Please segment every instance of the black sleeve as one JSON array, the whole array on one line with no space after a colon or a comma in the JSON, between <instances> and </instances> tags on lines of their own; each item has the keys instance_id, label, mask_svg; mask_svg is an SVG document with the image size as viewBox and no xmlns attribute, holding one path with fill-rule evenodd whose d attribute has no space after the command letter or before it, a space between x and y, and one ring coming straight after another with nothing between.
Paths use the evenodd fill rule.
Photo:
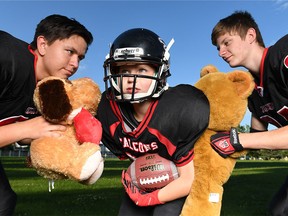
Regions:
<instances>
[{"instance_id":1,"label":"black sleeve","mask_svg":"<svg viewBox=\"0 0 288 216\"><path fill-rule=\"evenodd\" d=\"M193 159L194 152L193 149L196 142L208 126L210 109L208 100L202 91L190 85L179 85L166 92L161 100L161 109L160 106L155 117L155 123L157 121L162 134L169 139L176 149L172 157L173 161L179 166L184 165Z\"/></svg>"},{"instance_id":2,"label":"black sleeve","mask_svg":"<svg viewBox=\"0 0 288 216\"><path fill-rule=\"evenodd\" d=\"M185 161L191 161L194 155L194 146L196 142L206 129L208 127L210 111L209 102L207 98L202 91L195 88L192 93L188 98L182 109L180 109L181 113L179 113L179 120L180 118L178 129L178 135L179 133L178 140L177 149L174 156L175 160L181 162L181 164L185 164Z\"/></svg>"},{"instance_id":3,"label":"black sleeve","mask_svg":"<svg viewBox=\"0 0 288 216\"><path fill-rule=\"evenodd\" d=\"M96 118L101 122L103 131L102 134L102 140L101 140L105 147L106 147L116 156L120 159L127 159L126 155L113 138L113 134L111 134L110 129L113 125L115 125L118 120L117 119L113 113L112 109L111 108L109 100L106 97L106 93L105 91L102 95L101 100L98 107L97 114Z\"/></svg>"}]
</instances>

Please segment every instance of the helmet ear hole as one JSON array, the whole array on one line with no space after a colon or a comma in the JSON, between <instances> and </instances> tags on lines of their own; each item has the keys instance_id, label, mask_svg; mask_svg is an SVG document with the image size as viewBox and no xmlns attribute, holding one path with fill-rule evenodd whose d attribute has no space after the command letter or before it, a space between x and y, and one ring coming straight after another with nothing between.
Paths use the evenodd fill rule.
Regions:
<instances>
[{"instance_id":1,"label":"helmet ear hole","mask_svg":"<svg viewBox=\"0 0 288 216\"><path fill-rule=\"evenodd\" d=\"M106 92L116 101L127 101L134 102L132 101L140 102L148 98L155 98L160 96L164 90L168 89L167 79L170 75L169 66L169 50L172 45L171 43L168 44L168 48L162 39L155 33L147 29L140 28L136 28L125 31L115 39L110 48L110 51L104 63L104 77ZM155 68L156 75L150 79L154 79L153 86L149 90L147 94L130 95L125 98L119 83L119 67L122 63L125 64L130 63L128 64L138 63L147 64ZM129 75L122 74L121 78ZM137 76L139 79L142 75ZM142 78L149 78L142 76Z\"/></svg>"}]
</instances>

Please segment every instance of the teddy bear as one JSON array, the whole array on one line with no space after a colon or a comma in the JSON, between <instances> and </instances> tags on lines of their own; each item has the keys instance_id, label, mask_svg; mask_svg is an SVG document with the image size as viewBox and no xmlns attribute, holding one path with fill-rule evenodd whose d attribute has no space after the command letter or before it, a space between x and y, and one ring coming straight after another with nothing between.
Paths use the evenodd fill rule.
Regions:
<instances>
[{"instance_id":1,"label":"teddy bear","mask_svg":"<svg viewBox=\"0 0 288 216\"><path fill-rule=\"evenodd\" d=\"M42 137L31 142L30 149L30 162L32 167L36 170L39 175L51 180L66 179L71 179L84 184L93 184L99 179L103 172L104 164L101 154L100 142L102 135L102 128L101 124L94 116L96 113L101 97L101 93L97 84L91 78L79 78L71 81L66 79L50 76L39 81L34 91L33 99L37 109L44 119L52 123L61 124L66 125L66 130L62 132L60 137Z\"/></svg>"},{"instance_id":2,"label":"teddy bear","mask_svg":"<svg viewBox=\"0 0 288 216\"><path fill-rule=\"evenodd\" d=\"M195 86L202 91L207 96L210 106L210 116L209 123L207 128L195 144L194 151L195 155L194 160L195 175L190 192L182 208L181 216L201 215L202 216L219 216L221 211L223 191L223 186L228 180L231 175L237 160L240 156L247 154L247 151L238 152L233 154L229 157L224 159L214 150L210 144L210 136L221 131L229 131L233 127L238 127L244 117L247 107L248 97L252 92L255 85L252 77L250 73L245 71L237 70L225 73L221 72L213 65L207 65L201 69L200 79L196 82Z\"/></svg>"}]
</instances>

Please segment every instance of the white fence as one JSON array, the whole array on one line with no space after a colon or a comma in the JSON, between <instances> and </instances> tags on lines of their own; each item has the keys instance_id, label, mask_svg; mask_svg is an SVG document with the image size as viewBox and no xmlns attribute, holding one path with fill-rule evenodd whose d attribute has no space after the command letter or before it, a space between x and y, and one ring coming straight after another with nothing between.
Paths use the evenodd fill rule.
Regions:
<instances>
[{"instance_id":1,"label":"white fence","mask_svg":"<svg viewBox=\"0 0 288 216\"><path fill-rule=\"evenodd\" d=\"M5 149L0 149L0 157L5 157L3 156L10 157L16 157L29 156L30 153L29 148L19 148L7 149L3 148ZM102 144L100 144L102 156L105 158L115 158L115 156Z\"/></svg>"},{"instance_id":2,"label":"white fence","mask_svg":"<svg viewBox=\"0 0 288 216\"><path fill-rule=\"evenodd\" d=\"M11 150L1 150L0 148L0 157L4 157L5 156L10 157L14 157L29 156L29 151L25 149L21 149L17 150L19 149Z\"/></svg>"}]
</instances>

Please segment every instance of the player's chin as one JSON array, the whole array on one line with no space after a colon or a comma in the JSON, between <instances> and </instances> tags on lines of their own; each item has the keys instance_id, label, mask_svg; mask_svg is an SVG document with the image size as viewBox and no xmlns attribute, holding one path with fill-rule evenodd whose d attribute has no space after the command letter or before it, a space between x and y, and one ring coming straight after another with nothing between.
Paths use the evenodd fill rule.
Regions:
<instances>
[{"instance_id":1,"label":"player's chin","mask_svg":"<svg viewBox=\"0 0 288 216\"><path fill-rule=\"evenodd\" d=\"M233 60L229 58L229 59L226 60L226 61L229 65L229 66L233 68L241 66L240 65L238 62L234 61Z\"/></svg>"},{"instance_id":2,"label":"player's chin","mask_svg":"<svg viewBox=\"0 0 288 216\"><path fill-rule=\"evenodd\" d=\"M76 71L72 70L64 69L60 71L60 72L63 77L64 78L68 78L75 74Z\"/></svg>"},{"instance_id":3,"label":"player's chin","mask_svg":"<svg viewBox=\"0 0 288 216\"><path fill-rule=\"evenodd\" d=\"M48 74L51 76L57 77L62 79L66 79L70 77L71 75L71 73L69 73L64 70L62 70L52 73Z\"/></svg>"},{"instance_id":4,"label":"player's chin","mask_svg":"<svg viewBox=\"0 0 288 216\"><path fill-rule=\"evenodd\" d=\"M68 72L59 74L58 78L59 77L63 79L67 79L73 75L72 73L66 73Z\"/></svg>"},{"instance_id":5,"label":"player's chin","mask_svg":"<svg viewBox=\"0 0 288 216\"><path fill-rule=\"evenodd\" d=\"M235 68L241 66L237 64L233 64L229 63L229 65L231 68Z\"/></svg>"}]
</instances>

